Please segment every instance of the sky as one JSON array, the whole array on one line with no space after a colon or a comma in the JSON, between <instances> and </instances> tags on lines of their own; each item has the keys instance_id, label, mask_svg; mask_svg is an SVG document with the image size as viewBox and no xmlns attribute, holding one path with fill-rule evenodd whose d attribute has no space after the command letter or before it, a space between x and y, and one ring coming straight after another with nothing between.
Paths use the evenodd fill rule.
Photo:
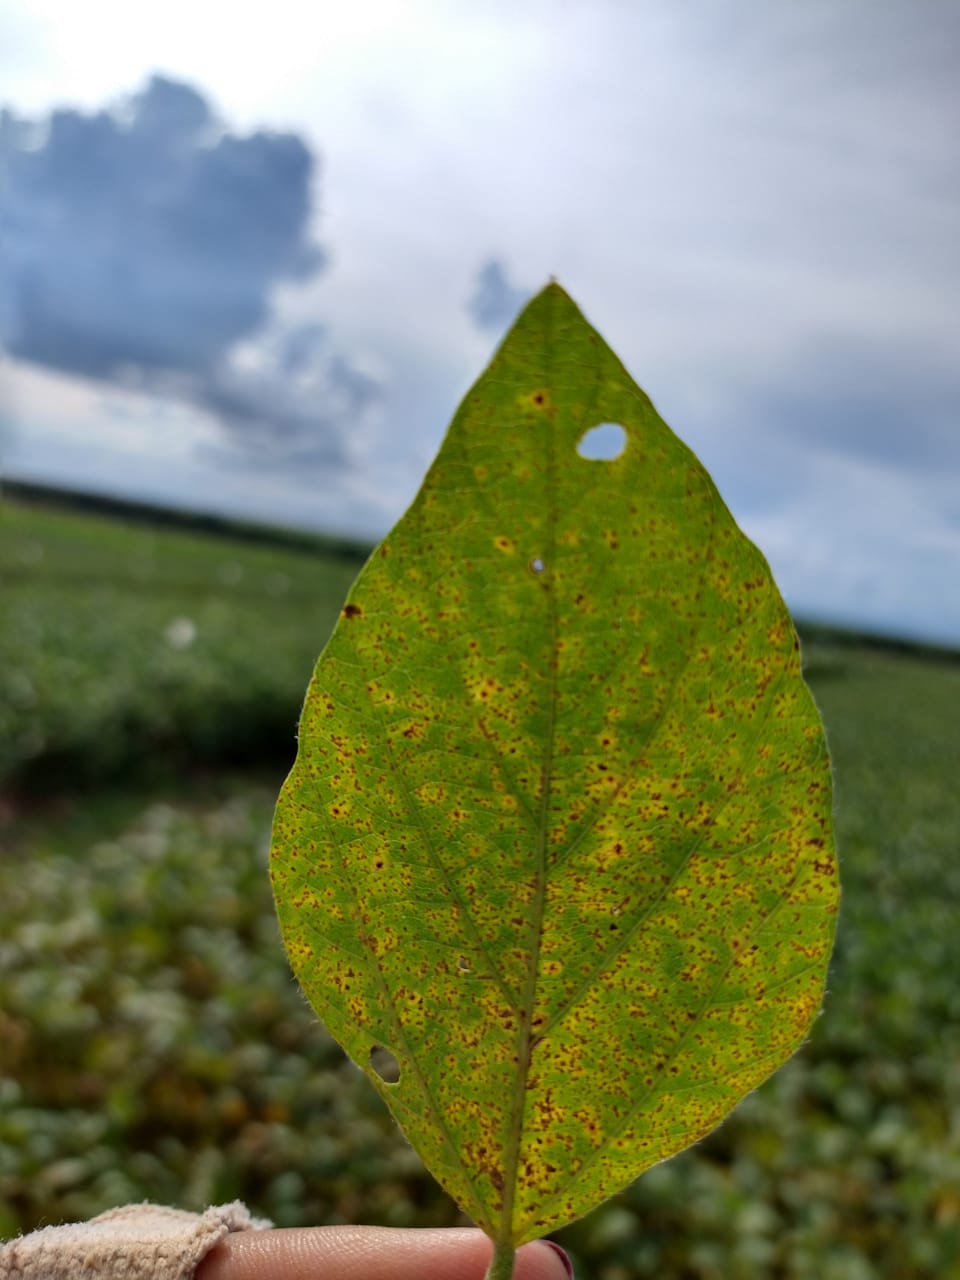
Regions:
<instances>
[{"instance_id":1,"label":"sky","mask_svg":"<svg viewBox=\"0 0 960 1280\"><path fill-rule=\"evenodd\" d=\"M527 297L555 276L576 299L671 425L706 464L742 528L761 547L797 616L960 645L960 2L938 0L814 0L759 5L750 0L420 0L242 6L175 0L147 8L100 0L0 0L0 474L377 539L409 505L456 408Z\"/></svg>"}]
</instances>

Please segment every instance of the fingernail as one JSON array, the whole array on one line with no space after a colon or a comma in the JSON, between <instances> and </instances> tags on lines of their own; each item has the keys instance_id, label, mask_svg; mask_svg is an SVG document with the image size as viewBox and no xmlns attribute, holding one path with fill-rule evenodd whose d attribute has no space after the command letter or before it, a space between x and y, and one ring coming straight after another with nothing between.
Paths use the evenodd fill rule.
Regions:
<instances>
[{"instance_id":1,"label":"fingernail","mask_svg":"<svg viewBox=\"0 0 960 1280\"><path fill-rule=\"evenodd\" d=\"M556 1243L550 1240L541 1241L557 1254L561 1261L570 1280L574 1280L574 1273L573 1266L569 1257L564 1249Z\"/></svg>"}]
</instances>

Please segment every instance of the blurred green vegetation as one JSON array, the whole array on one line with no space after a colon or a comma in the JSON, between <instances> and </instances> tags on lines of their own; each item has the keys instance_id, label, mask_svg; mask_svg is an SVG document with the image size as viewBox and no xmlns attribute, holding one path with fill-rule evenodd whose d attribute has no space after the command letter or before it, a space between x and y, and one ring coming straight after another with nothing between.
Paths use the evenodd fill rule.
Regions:
<instances>
[{"instance_id":1,"label":"blurred green vegetation","mask_svg":"<svg viewBox=\"0 0 960 1280\"><path fill-rule=\"evenodd\" d=\"M357 566L335 557L21 507L0 515L0 981L0 1236L145 1198L196 1208L239 1195L281 1225L359 1221L402 1225L455 1224L458 1213L422 1169L367 1083L319 1027L288 973L273 915L266 870L270 810L293 749L293 728L308 674ZM945 1280L960 1272L960 662L815 634L804 654L833 749L844 899L826 1006L805 1048L709 1139L664 1165L560 1235L584 1275L597 1280L874 1280Z\"/></svg>"},{"instance_id":2,"label":"blurred green vegetation","mask_svg":"<svg viewBox=\"0 0 960 1280\"><path fill-rule=\"evenodd\" d=\"M360 564L317 538L315 547L272 546L240 536L202 534L181 528L68 511L6 499L0 506L0 781L45 790L123 776L151 776L204 762L220 764L270 757L292 762L297 718L310 672Z\"/></svg>"}]
</instances>

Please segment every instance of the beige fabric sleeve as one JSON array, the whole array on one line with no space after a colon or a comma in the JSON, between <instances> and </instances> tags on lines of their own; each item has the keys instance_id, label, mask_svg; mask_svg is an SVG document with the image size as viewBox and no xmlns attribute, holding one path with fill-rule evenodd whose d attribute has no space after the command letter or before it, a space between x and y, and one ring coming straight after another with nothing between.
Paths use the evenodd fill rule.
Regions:
<instances>
[{"instance_id":1,"label":"beige fabric sleeve","mask_svg":"<svg viewBox=\"0 0 960 1280\"><path fill-rule=\"evenodd\" d=\"M252 1218L244 1203L237 1201L196 1214L147 1203L113 1209L87 1222L48 1227L0 1245L0 1280L189 1280L201 1260L230 1231L271 1228L272 1222Z\"/></svg>"}]
</instances>

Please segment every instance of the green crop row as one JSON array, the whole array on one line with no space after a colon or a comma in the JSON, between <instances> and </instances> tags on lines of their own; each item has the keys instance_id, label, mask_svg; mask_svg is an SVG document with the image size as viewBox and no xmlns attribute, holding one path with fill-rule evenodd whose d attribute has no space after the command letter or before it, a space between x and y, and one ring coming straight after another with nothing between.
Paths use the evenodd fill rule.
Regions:
<instances>
[{"instance_id":1,"label":"green crop row","mask_svg":"<svg viewBox=\"0 0 960 1280\"><path fill-rule=\"evenodd\" d=\"M112 519L5 501L0 509L0 781L49 790L119 775L155 776L160 769L210 762L292 757L297 716L310 672L358 566L334 555Z\"/></svg>"}]
</instances>

